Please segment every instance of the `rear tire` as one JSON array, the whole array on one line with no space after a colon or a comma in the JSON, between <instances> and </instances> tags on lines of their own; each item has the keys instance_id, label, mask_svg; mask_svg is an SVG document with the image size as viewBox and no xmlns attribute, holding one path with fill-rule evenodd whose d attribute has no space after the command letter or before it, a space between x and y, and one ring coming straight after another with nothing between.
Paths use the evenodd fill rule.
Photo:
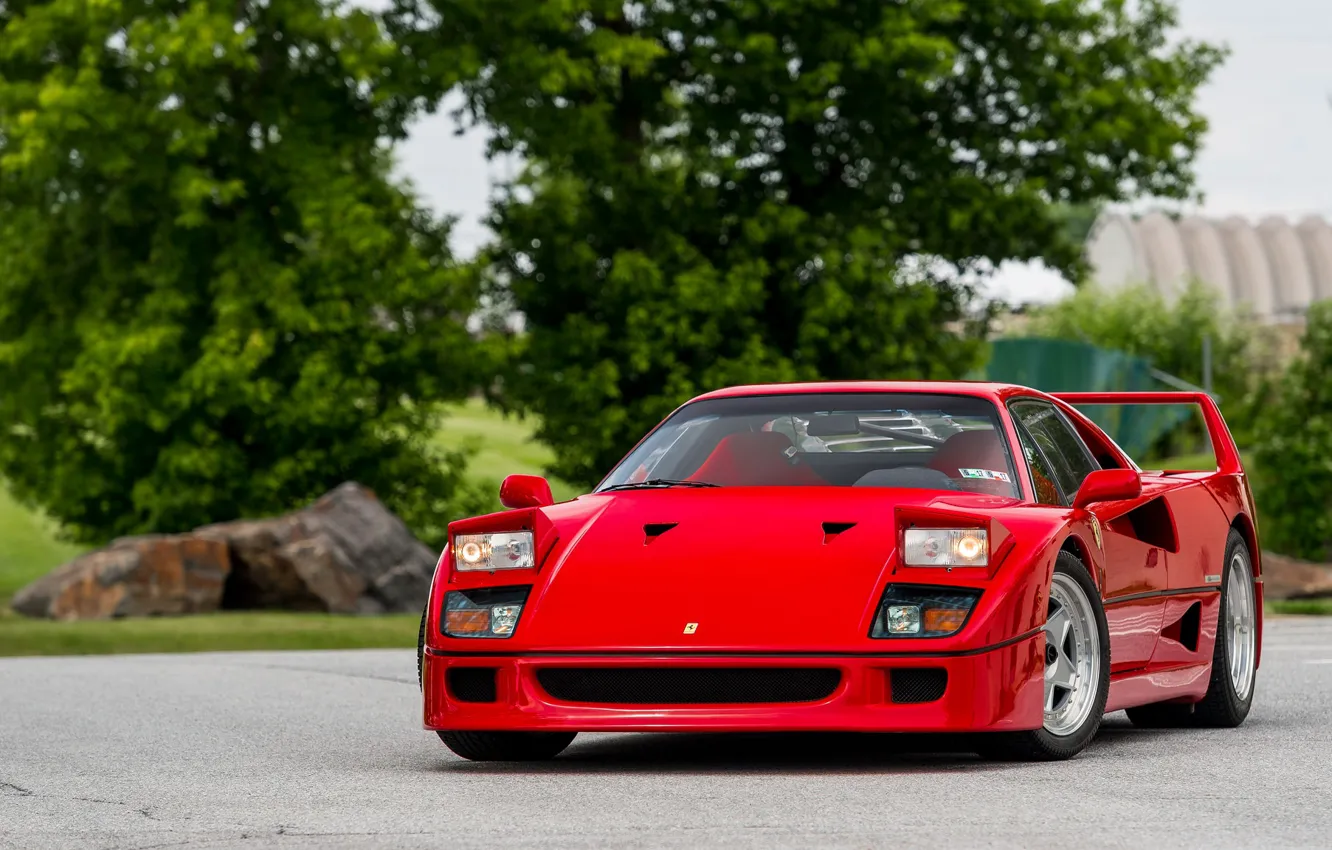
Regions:
<instances>
[{"instance_id":1,"label":"rear tire","mask_svg":"<svg viewBox=\"0 0 1332 850\"><path fill-rule=\"evenodd\" d=\"M462 758L474 761L542 761L552 759L564 750L575 738L577 732L449 732L441 731L437 734L448 748Z\"/></svg>"},{"instance_id":2,"label":"rear tire","mask_svg":"<svg viewBox=\"0 0 1332 850\"><path fill-rule=\"evenodd\" d=\"M1209 689L1201 702L1196 704L1192 719L1196 726L1215 728L1234 728L1243 723L1250 711L1256 683L1257 616L1251 555L1241 534L1232 528L1228 536L1222 578L1221 602Z\"/></svg>"},{"instance_id":3,"label":"rear tire","mask_svg":"<svg viewBox=\"0 0 1332 850\"><path fill-rule=\"evenodd\" d=\"M1046 658L1045 725L1037 730L1006 733L985 733L978 738L977 750L985 758L1025 761L1048 761L1068 759L1080 753L1093 739L1101 723L1108 697L1110 670L1108 627L1099 592L1081 559L1069 551L1062 551L1058 556L1051 585L1046 633Z\"/></svg>"},{"instance_id":4,"label":"rear tire","mask_svg":"<svg viewBox=\"0 0 1332 850\"><path fill-rule=\"evenodd\" d=\"M1256 677L1257 619L1251 557L1242 535L1232 528L1227 539L1221 579L1220 609L1208 691L1197 704L1157 703L1126 710L1130 721L1140 728L1177 728L1191 726L1210 728L1235 728L1243 722L1251 709Z\"/></svg>"}]
</instances>

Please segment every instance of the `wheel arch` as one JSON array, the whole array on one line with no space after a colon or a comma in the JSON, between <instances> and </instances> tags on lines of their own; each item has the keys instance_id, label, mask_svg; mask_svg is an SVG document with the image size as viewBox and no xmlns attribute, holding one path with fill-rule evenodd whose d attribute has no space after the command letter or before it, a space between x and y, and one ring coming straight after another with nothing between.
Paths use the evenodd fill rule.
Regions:
<instances>
[{"instance_id":1,"label":"wheel arch","mask_svg":"<svg viewBox=\"0 0 1332 850\"><path fill-rule=\"evenodd\" d=\"M1251 566L1256 577L1262 575L1261 560L1261 555L1258 545L1256 527L1252 519L1244 511L1240 511L1231 519L1230 528L1240 532L1249 551Z\"/></svg>"},{"instance_id":2,"label":"wheel arch","mask_svg":"<svg viewBox=\"0 0 1332 850\"><path fill-rule=\"evenodd\" d=\"M1076 530L1072 530L1065 538L1059 549L1060 553L1066 551L1078 558L1086 566L1099 594L1103 595L1104 581L1103 566L1098 559L1093 556L1092 550Z\"/></svg>"}]
</instances>

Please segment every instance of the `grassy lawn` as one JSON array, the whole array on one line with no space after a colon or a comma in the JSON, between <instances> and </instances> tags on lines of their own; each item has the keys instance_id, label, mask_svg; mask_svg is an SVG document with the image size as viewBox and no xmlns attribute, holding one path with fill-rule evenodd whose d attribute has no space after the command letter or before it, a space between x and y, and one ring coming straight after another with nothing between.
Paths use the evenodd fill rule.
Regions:
<instances>
[{"instance_id":1,"label":"grassy lawn","mask_svg":"<svg viewBox=\"0 0 1332 850\"><path fill-rule=\"evenodd\" d=\"M420 614L360 616L278 612L227 612L201 615L76 622L54 622L30 619L10 613L0 613L0 656L99 654L302 649L415 648Z\"/></svg>"},{"instance_id":2,"label":"grassy lawn","mask_svg":"<svg viewBox=\"0 0 1332 850\"><path fill-rule=\"evenodd\" d=\"M8 599L21 587L78 554L80 548L56 541L54 526L16 503L4 488L0 485L0 610L7 608Z\"/></svg>"},{"instance_id":3,"label":"grassy lawn","mask_svg":"<svg viewBox=\"0 0 1332 850\"><path fill-rule=\"evenodd\" d=\"M487 408L482 401L473 399L462 405L452 407L439 432L438 442L449 448L473 447L475 451L468 471L475 480L487 482L498 492L499 483L508 474L543 474L544 468L554 457L548 448L532 439L533 423L512 418L505 418ZM580 494L579 490L557 479L551 479L553 495L557 501L563 501Z\"/></svg>"},{"instance_id":4,"label":"grassy lawn","mask_svg":"<svg viewBox=\"0 0 1332 850\"><path fill-rule=\"evenodd\" d=\"M1279 600L1268 602L1264 607L1271 613L1286 615L1332 616L1332 598L1318 598L1315 599Z\"/></svg>"},{"instance_id":5,"label":"grassy lawn","mask_svg":"<svg viewBox=\"0 0 1332 850\"><path fill-rule=\"evenodd\" d=\"M232 612L193 616L61 623L23 618L8 611L8 601L18 589L77 555L81 549L56 541L53 525L16 504L0 485L0 656L254 650L414 647L419 614L366 617L280 612ZM504 418L486 409L479 401L452 408L438 439L449 447L475 446L470 474L497 490L502 477L511 473L539 474L551 457L549 450L531 439L531 424ZM562 481L551 480L556 500L571 498L579 492Z\"/></svg>"}]
</instances>

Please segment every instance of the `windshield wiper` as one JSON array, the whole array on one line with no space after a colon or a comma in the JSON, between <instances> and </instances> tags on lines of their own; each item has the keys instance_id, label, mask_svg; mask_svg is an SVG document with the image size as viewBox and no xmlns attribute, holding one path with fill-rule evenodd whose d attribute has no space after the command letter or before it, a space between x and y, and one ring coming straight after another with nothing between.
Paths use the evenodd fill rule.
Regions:
<instances>
[{"instance_id":1,"label":"windshield wiper","mask_svg":"<svg viewBox=\"0 0 1332 850\"><path fill-rule=\"evenodd\" d=\"M702 488L710 488L722 486L711 482L691 480L681 480L657 478L637 482L612 485L604 488L597 492L605 492L645 488L689 487Z\"/></svg>"}]
</instances>

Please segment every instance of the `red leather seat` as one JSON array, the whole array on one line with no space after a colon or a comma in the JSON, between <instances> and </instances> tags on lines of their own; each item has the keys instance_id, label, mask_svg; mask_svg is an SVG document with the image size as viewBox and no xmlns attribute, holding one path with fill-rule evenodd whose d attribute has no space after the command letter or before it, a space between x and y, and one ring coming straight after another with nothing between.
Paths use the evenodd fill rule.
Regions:
<instances>
[{"instance_id":1,"label":"red leather seat","mask_svg":"<svg viewBox=\"0 0 1332 850\"><path fill-rule=\"evenodd\" d=\"M966 482L967 489L996 495L1013 496L1017 491L1015 482L981 478L969 478L962 475L961 469L974 469L1003 474L1011 478L1008 459L998 432L989 429L960 432L948 438L931 459L928 466L954 479Z\"/></svg>"},{"instance_id":2,"label":"red leather seat","mask_svg":"<svg viewBox=\"0 0 1332 850\"><path fill-rule=\"evenodd\" d=\"M787 436L779 432L737 432L724 437L696 472L689 476L691 480L704 481L725 486L822 486L828 483L803 463L793 463L788 453L793 444Z\"/></svg>"}]
</instances>

